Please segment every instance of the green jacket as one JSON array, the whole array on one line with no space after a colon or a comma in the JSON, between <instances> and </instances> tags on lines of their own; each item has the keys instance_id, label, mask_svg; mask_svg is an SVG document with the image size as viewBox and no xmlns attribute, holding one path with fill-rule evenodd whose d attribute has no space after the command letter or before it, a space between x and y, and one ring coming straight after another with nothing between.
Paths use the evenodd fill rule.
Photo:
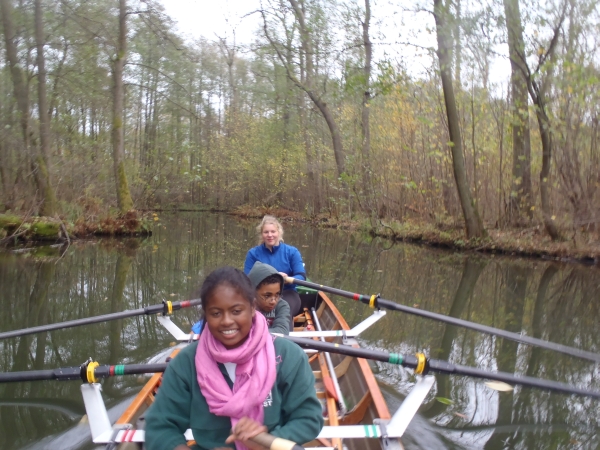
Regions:
<instances>
[{"instance_id":1,"label":"green jacket","mask_svg":"<svg viewBox=\"0 0 600 450\"><path fill-rule=\"evenodd\" d=\"M146 414L146 438L145 449L150 450L172 450L178 445L187 444L183 434L188 428L192 429L197 445L193 448L207 450L217 447L236 447L223 443L230 434L231 422L229 418L210 413L207 403L198 386L194 359L197 346L197 341L182 350L169 364L154 403ZM273 435L300 443L304 443L314 439L319 433L323 425L322 409L314 388L315 379L305 354L299 346L282 338L275 338L274 343L277 363L276 368L277 376L275 385L271 392L271 398L266 397L264 411L264 423ZM230 386L233 386L223 365L219 364L220 369Z\"/></svg>"}]
</instances>

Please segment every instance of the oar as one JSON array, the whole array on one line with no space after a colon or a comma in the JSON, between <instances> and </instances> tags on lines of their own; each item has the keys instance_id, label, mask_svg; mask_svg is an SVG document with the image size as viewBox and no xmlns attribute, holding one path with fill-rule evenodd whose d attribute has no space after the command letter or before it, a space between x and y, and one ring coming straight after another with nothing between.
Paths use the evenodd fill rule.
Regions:
<instances>
[{"instance_id":1,"label":"oar","mask_svg":"<svg viewBox=\"0 0 600 450\"><path fill-rule=\"evenodd\" d=\"M448 316L417 308L407 306L383 299L376 295L366 295L354 293L302 280L286 277L286 283L292 283L359 301L372 307L376 307L399 311L427 318L478 331L484 333L501 337L521 343L556 351L572 356L590 360L596 362L600 362L600 355L595 353L540 339L515 333L453 317Z\"/></svg>"},{"instance_id":2,"label":"oar","mask_svg":"<svg viewBox=\"0 0 600 450\"><path fill-rule=\"evenodd\" d=\"M168 315L177 310L188 307L200 305L201 299L196 299L177 302L165 301L159 304L133 310L129 310L86 318L45 325L0 333L0 339L4 339L61 329L103 322L125 318L142 315L149 315L161 313L164 315Z\"/></svg>"},{"instance_id":3,"label":"oar","mask_svg":"<svg viewBox=\"0 0 600 450\"><path fill-rule=\"evenodd\" d=\"M338 395L333 382L332 377L336 373L331 374L326 362L322 353L318 353L317 359L318 357L319 364L321 371L321 376L323 383L325 389L329 396L333 398L337 401L339 400ZM304 312L307 325L314 328L313 320L311 315L306 309ZM316 336L314 339L317 340Z\"/></svg>"},{"instance_id":4,"label":"oar","mask_svg":"<svg viewBox=\"0 0 600 450\"><path fill-rule=\"evenodd\" d=\"M338 403L340 410L342 418L347 412L347 411L337 376L335 372L335 368L328 352L324 352L326 363L331 377L331 381L334 386L336 395L334 397ZM313 319L318 331L322 331L322 330L315 308L311 308L312 314ZM320 341L325 343L325 338L321 336Z\"/></svg>"},{"instance_id":5,"label":"oar","mask_svg":"<svg viewBox=\"0 0 600 450\"><path fill-rule=\"evenodd\" d=\"M295 343L304 348L390 363L414 369L416 374L425 374L431 371L444 374L469 376L476 378L494 380L514 385L519 385L547 390L579 395L600 398L600 392L574 387L563 383L526 376L517 376L503 372L491 372L467 366L456 365L446 361L427 359L424 354L406 355L377 350L358 348L304 338L278 335ZM5 382L35 381L46 380L81 380L86 383L96 383L98 379L122 375L164 372L168 363L155 364L101 365L89 360L80 366L56 369L0 373L0 383Z\"/></svg>"},{"instance_id":6,"label":"oar","mask_svg":"<svg viewBox=\"0 0 600 450\"><path fill-rule=\"evenodd\" d=\"M33 381L56 380L62 381L79 380L85 383L93 383L98 381L98 379L121 375L140 374L162 372L166 371L167 363L151 364L110 365L100 365L96 362L91 361L87 361L80 366L54 369L0 373L0 383L5 382L20 382Z\"/></svg>"},{"instance_id":7,"label":"oar","mask_svg":"<svg viewBox=\"0 0 600 450\"><path fill-rule=\"evenodd\" d=\"M282 337L294 342L301 347L373 360L399 365L414 369L416 374L426 374L430 371L444 374L457 375L462 375L476 378L494 380L514 385L518 385L578 395L600 398L600 392L587 390L554 381L525 376L517 376L503 372L491 372L467 366L456 365L446 361L427 359L424 354L406 355L377 350L358 348L297 337L287 336Z\"/></svg>"}]
</instances>

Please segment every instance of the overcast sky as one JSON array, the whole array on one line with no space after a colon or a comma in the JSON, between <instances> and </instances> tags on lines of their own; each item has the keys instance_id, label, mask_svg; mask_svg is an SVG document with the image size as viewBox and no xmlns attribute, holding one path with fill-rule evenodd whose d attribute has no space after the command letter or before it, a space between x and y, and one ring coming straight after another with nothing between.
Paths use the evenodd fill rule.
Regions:
<instances>
[{"instance_id":1,"label":"overcast sky","mask_svg":"<svg viewBox=\"0 0 600 450\"><path fill-rule=\"evenodd\" d=\"M417 14L403 13L404 23L400 25L401 19L398 3L387 0L375 0L371 2L372 14L372 39L375 43L373 59L377 60L386 56L392 59L403 60L405 66L412 75L418 75L431 68L431 61L423 47L436 48L433 18L425 11ZM216 35L225 37L230 41L235 27L236 43L241 44L251 43L256 31L261 25L261 20L258 14L247 15L260 7L260 0L161 0L168 14L177 22L180 33L191 38L204 37L211 40L216 39ZM511 70L507 59L496 58L489 77L492 83L500 82L505 83ZM397 42L413 42L420 47L402 45ZM503 52L503 47L494 49L498 52Z\"/></svg>"},{"instance_id":2,"label":"overcast sky","mask_svg":"<svg viewBox=\"0 0 600 450\"><path fill-rule=\"evenodd\" d=\"M179 30L186 35L196 38L203 36L208 39L215 39L215 33L222 37L230 34L232 29L236 28L236 41L240 43L248 43L252 38L254 32L259 25L259 16L255 15L242 19L244 15L258 8L260 4L259 0L161 0L168 14L177 21Z\"/></svg>"}]
</instances>

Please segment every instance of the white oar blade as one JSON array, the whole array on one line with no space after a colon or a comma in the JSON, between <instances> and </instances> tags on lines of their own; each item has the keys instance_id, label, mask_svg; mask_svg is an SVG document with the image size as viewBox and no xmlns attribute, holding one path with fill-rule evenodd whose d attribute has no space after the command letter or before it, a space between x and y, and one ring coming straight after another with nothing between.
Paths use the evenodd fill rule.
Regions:
<instances>
[{"instance_id":1,"label":"white oar blade","mask_svg":"<svg viewBox=\"0 0 600 450\"><path fill-rule=\"evenodd\" d=\"M484 383L484 384L491 389L498 391L504 392L508 392L514 390L514 387L506 383L498 381L488 381Z\"/></svg>"}]
</instances>

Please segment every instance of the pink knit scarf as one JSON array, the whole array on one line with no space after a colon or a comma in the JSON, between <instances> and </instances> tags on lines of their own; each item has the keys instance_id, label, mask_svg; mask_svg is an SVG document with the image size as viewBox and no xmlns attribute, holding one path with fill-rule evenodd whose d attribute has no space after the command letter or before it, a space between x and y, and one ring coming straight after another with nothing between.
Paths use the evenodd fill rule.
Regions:
<instances>
[{"instance_id":1,"label":"pink knit scarf","mask_svg":"<svg viewBox=\"0 0 600 450\"><path fill-rule=\"evenodd\" d=\"M245 342L238 347L229 350L211 334L209 330L204 330L200 336L195 357L195 362L199 387L208 404L210 412L216 415L230 417L233 428L240 419L245 416L262 423L264 418L263 404L275 382L276 375L275 351L272 337L269 333L266 321L262 314L256 313L253 319L253 325ZM217 364L218 363L237 363L233 391L227 383ZM237 441L235 443L237 450L247 450L246 446Z\"/></svg>"}]
</instances>

